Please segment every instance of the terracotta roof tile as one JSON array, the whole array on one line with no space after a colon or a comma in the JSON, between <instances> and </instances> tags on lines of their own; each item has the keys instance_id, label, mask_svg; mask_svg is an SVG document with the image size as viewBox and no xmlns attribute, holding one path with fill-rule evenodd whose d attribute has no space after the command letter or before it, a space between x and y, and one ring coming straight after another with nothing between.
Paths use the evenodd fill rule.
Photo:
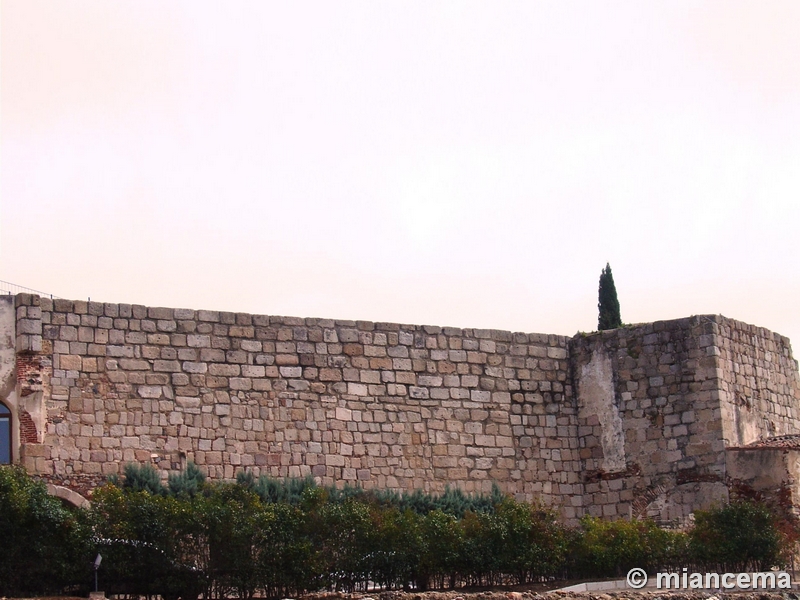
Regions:
<instances>
[{"instance_id":1,"label":"terracotta roof tile","mask_svg":"<svg viewBox=\"0 0 800 600\"><path fill-rule=\"evenodd\" d=\"M793 449L800 449L800 434L790 434L786 435L776 436L754 442L737 448L752 449L756 449L763 448L768 449L772 448Z\"/></svg>"}]
</instances>

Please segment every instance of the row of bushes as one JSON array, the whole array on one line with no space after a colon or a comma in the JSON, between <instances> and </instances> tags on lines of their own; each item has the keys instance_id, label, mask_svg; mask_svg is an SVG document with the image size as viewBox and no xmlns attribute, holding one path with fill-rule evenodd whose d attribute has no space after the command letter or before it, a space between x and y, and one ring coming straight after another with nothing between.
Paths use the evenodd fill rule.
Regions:
<instances>
[{"instance_id":1,"label":"row of bushes","mask_svg":"<svg viewBox=\"0 0 800 600\"><path fill-rule=\"evenodd\" d=\"M401 511L410 510L419 514L426 514L437 509L461 519L467 512L482 513L493 512L495 507L506 497L494 483L491 493L467 495L457 488L447 488L443 494L429 494L419 490L411 492L399 492L392 490L373 490L367 491L362 488L346 485L342 488L330 487L326 489L328 501L338 503L351 499L376 502L380 504L393 506ZM123 477L113 476L108 480L116 486L135 491L146 491L156 496L194 497L205 485L205 477L198 467L190 462L182 473L169 475L166 487L162 483L160 475L152 465L125 464ZM318 487L312 477L277 479L263 475L257 478L250 471L239 471L237 475L237 484L257 494L264 503L287 503L295 506L301 503L305 492Z\"/></svg>"},{"instance_id":2,"label":"row of bushes","mask_svg":"<svg viewBox=\"0 0 800 600\"><path fill-rule=\"evenodd\" d=\"M374 493L355 488L340 490L318 487L310 480L280 481L241 475L236 483L207 483L191 464L184 473L172 477L165 488L152 469L127 467L125 476L95 491L91 510L68 510L19 468L0 468L0 595L36 594L69 591L84 593L93 579L91 564L98 551L104 558L99 572L101 587L108 593L190 598L199 596L251 598L257 594L276 599L319 588L352 591L375 585L385 588L434 588L506 584L558 579L618 576L634 566L653 571L684 566L720 571L761 570L780 564L789 539L764 505L744 502L697 514L695 527L685 532L662 530L650 521L605 521L586 517L578 528L565 528L552 511L499 494L472 497L453 490L442 495Z\"/></svg>"}]
</instances>

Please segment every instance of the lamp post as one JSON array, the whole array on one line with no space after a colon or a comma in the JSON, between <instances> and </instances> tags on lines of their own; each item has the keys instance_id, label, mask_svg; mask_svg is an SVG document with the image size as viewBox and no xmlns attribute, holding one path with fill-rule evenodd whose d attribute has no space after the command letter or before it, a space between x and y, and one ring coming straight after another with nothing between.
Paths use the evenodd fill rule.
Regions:
<instances>
[{"instance_id":1,"label":"lamp post","mask_svg":"<svg viewBox=\"0 0 800 600\"><path fill-rule=\"evenodd\" d=\"M99 552L93 564L95 580L95 592L98 592L98 572L100 565L102 561L102 557Z\"/></svg>"}]
</instances>

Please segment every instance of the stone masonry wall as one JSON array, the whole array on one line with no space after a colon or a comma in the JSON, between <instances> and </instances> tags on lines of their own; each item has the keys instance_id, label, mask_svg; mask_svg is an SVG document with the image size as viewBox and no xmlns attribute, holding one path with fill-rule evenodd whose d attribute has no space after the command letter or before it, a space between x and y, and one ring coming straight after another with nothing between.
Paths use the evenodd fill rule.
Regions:
<instances>
[{"instance_id":1,"label":"stone masonry wall","mask_svg":"<svg viewBox=\"0 0 800 600\"><path fill-rule=\"evenodd\" d=\"M566 338L553 335L511 333L502 331L295 318L46 299L19 294L18 309L42 316L25 327L40 338L47 417L44 443L22 445L27 468L53 481L78 486L80 481L118 472L126 461L158 461L160 468L180 469L191 459L213 478L232 478L239 469L275 476L315 476L325 484L349 482L369 487L442 491L447 484L468 491L489 491L492 481L519 497L563 506L564 517L572 518L579 512L582 493L575 404L568 378Z\"/></svg>"},{"instance_id":2,"label":"stone masonry wall","mask_svg":"<svg viewBox=\"0 0 800 600\"><path fill-rule=\"evenodd\" d=\"M41 478L84 494L129 462L155 462L165 475L193 461L212 478L232 479L240 469L278 477L311 475L324 484L357 483L365 487L441 491L450 484L467 492L489 491L495 481L506 492L557 507L568 523L585 514L615 518L645 515L671 521L686 519L693 511L727 499L731 478L726 469L727 448L778 435L800 432L800 380L787 338L720 316L699 316L571 337L488 330L298 318L47 299L22 294L0 306L6 345L14 344L14 365L3 401L15 411L15 459Z\"/></svg>"},{"instance_id":3,"label":"stone masonry wall","mask_svg":"<svg viewBox=\"0 0 800 600\"><path fill-rule=\"evenodd\" d=\"M647 515L664 520L683 520L694 510L727 499L730 478L726 470L727 448L778 435L800 432L800 424L797 362L793 360L788 339L761 328L716 315L702 316L630 327L573 338L570 349L579 410L579 437L585 473L585 501L590 514L609 516Z\"/></svg>"},{"instance_id":4,"label":"stone masonry wall","mask_svg":"<svg viewBox=\"0 0 800 600\"><path fill-rule=\"evenodd\" d=\"M702 316L606 331L574 338L571 346L573 367L579 401L579 438L585 469L585 499L589 514L611 517L646 515L665 520L684 519L696 508L727 497L727 489L724 483L725 445L721 434L722 426L717 387L718 375L713 321ZM603 362L608 362L606 393L595 392L591 387ZM609 419L604 423L601 417L605 412L617 415L619 435L613 440L608 439ZM607 455L618 453L623 459L608 466Z\"/></svg>"},{"instance_id":5,"label":"stone masonry wall","mask_svg":"<svg viewBox=\"0 0 800 600\"><path fill-rule=\"evenodd\" d=\"M792 356L789 339L762 328L721 317L716 317L717 346L719 350L718 360L720 371L720 398L724 424L723 433L728 446L743 446L768 437L800 433L800 383L797 363Z\"/></svg>"}]
</instances>

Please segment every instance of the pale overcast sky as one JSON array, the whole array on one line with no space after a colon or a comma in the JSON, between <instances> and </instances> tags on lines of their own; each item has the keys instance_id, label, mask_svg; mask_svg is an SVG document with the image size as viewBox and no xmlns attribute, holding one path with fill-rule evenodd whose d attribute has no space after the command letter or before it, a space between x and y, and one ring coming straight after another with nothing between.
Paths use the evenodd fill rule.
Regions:
<instances>
[{"instance_id":1,"label":"pale overcast sky","mask_svg":"<svg viewBox=\"0 0 800 600\"><path fill-rule=\"evenodd\" d=\"M714 312L767 327L800 341L800 258L800 2L775 2L141 2L2 0L0 63L0 278L68 298L276 314L535 331L568 335L597 328L597 278L608 260L613 269L625 322L641 322Z\"/></svg>"}]
</instances>

